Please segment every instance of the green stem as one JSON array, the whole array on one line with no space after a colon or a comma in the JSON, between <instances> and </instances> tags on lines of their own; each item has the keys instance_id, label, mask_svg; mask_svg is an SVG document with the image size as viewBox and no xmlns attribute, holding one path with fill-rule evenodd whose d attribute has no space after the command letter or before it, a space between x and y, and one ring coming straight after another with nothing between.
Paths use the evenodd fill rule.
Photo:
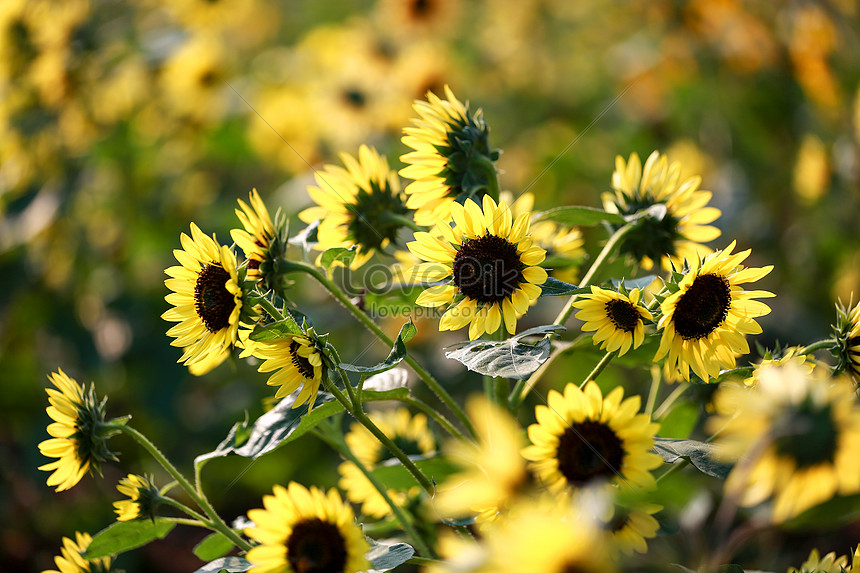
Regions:
<instances>
[{"instance_id":1,"label":"green stem","mask_svg":"<svg viewBox=\"0 0 860 573\"><path fill-rule=\"evenodd\" d=\"M487 184L487 192L494 201L499 202L500 190L498 180L498 176L495 164L492 159L485 155L481 154L477 154L471 157L469 165L476 167L482 171L486 176Z\"/></svg>"},{"instance_id":2,"label":"green stem","mask_svg":"<svg viewBox=\"0 0 860 573\"><path fill-rule=\"evenodd\" d=\"M596 378L609 363L617 354L617 351L610 351L612 352L607 352L585 379L583 381L580 385L580 388L583 388L589 381L596 380Z\"/></svg>"},{"instance_id":3,"label":"green stem","mask_svg":"<svg viewBox=\"0 0 860 573\"><path fill-rule=\"evenodd\" d=\"M651 370L651 383L646 405L645 412L650 418L653 413L656 400L662 380L662 377L660 367L656 365L652 365Z\"/></svg>"},{"instance_id":4,"label":"green stem","mask_svg":"<svg viewBox=\"0 0 860 573\"><path fill-rule=\"evenodd\" d=\"M169 497L165 497L161 499L166 503L173 506L202 523L207 527L213 528L210 520L206 517L176 500Z\"/></svg>"},{"instance_id":5,"label":"green stem","mask_svg":"<svg viewBox=\"0 0 860 573\"><path fill-rule=\"evenodd\" d=\"M404 466L428 494L434 495L434 487L432 483L406 454L387 436L373 422L361 409L359 404L354 404L331 381L325 380L327 388L352 416L378 439L382 445L388 449ZM342 372L338 372L348 388L349 382Z\"/></svg>"},{"instance_id":6,"label":"green stem","mask_svg":"<svg viewBox=\"0 0 860 573\"><path fill-rule=\"evenodd\" d=\"M400 506L391 499L386 488L373 474L351 451L342 440L330 437L324 431L316 430L315 434L335 449L345 458L356 466L374 487L384 500L403 529L410 537L421 554L433 557L437 557L420 535L407 515Z\"/></svg>"},{"instance_id":7,"label":"green stem","mask_svg":"<svg viewBox=\"0 0 860 573\"><path fill-rule=\"evenodd\" d=\"M244 551L248 551L252 546L228 526L217 513L206 498L186 479L147 437L135 429L125 424L107 424L109 428L118 430L128 435L134 439L169 473L203 511L209 519L213 528L222 534Z\"/></svg>"},{"instance_id":8,"label":"green stem","mask_svg":"<svg viewBox=\"0 0 860 573\"><path fill-rule=\"evenodd\" d=\"M355 306L343 293L338 287L316 268L308 264L295 261L288 261L287 271L298 271L307 273L320 283L331 295L350 311L352 315L385 344L393 346L394 342L362 311ZM476 435L472 424L463 410L437 380L414 359L411 355L407 354L404 360L416 373L419 377L456 416L467 430L472 437Z\"/></svg>"},{"instance_id":9,"label":"green stem","mask_svg":"<svg viewBox=\"0 0 860 573\"><path fill-rule=\"evenodd\" d=\"M406 403L414 407L433 419L446 431L451 435L456 438L463 441L469 439L444 417L444 416L424 402L410 396L402 398L396 398L396 400Z\"/></svg>"},{"instance_id":10,"label":"green stem","mask_svg":"<svg viewBox=\"0 0 860 573\"><path fill-rule=\"evenodd\" d=\"M181 525L186 525L205 528L208 529L212 529L206 521L202 522L192 519L173 517L160 517L159 519Z\"/></svg>"},{"instance_id":11,"label":"green stem","mask_svg":"<svg viewBox=\"0 0 860 573\"><path fill-rule=\"evenodd\" d=\"M658 420L667 414L669 410L676 400L682 396L690 386L690 384L686 384L680 383L665 400L655 411L653 417L654 420Z\"/></svg>"},{"instance_id":12,"label":"green stem","mask_svg":"<svg viewBox=\"0 0 860 573\"><path fill-rule=\"evenodd\" d=\"M822 349L829 349L835 346L838 342L834 339L827 339L816 342L804 347L798 351L797 355L805 355L810 354Z\"/></svg>"}]
</instances>

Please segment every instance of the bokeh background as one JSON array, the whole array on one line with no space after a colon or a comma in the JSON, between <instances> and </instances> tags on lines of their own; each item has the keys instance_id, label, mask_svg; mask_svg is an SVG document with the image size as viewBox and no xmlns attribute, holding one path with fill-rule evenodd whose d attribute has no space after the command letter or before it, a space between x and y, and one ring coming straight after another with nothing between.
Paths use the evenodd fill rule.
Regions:
<instances>
[{"instance_id":1,"label":"bokeh background","mask_svg":"<svg viewBox=\"0 0 860 573\"><path fill-rule=\"evenodd\" d=\"M298 233L312 170L365 143L375 145L398 167L413 100L449 84L459 98L483 109L494 146L504 150L499 163L503 189L534 192L538 210L565 204L600 205L600 193L608 190L615 156L659 150L682 163L685 176L699 174L721 212L719 248L736 238L740 248L752 248L751 266L776 266L761 286L778 294L759 342L808 343L828 335L835 300L860 296L860 90L860 9L855 1L662 0L634 3L604 0L340 0L332 3L307 0L1 0L0 5L0 467L0 561L3 571L38 571L51 567L62 536L101 529L112 521L116 482L128 472L161 474L131 441L114 440L122 463L104 466L104 479L87 479L61 495L47 488L37 443L46 438L46 375L59 367L82 382L94 381L112 416L127 415L186 472L195 456L212 449L247 412L255 418L270 391L250 365L232 362L199 379L188 374L166 335L164 271L191 221L227 242L237 200L257 188L273 212L280 206ZM241 515L278 481L335 486L337 458L309 437L253 464L243 458L219 458L206 467L206 490L227 519ZM348 356L384 357L341 308L300 279L294 299ZM189 550L203 534L178 528L168 538L120 559L127 571L193 572L201 563ZM440 347L463 336L437 337L435 322L425 319L412 346L459 397L479 384L457 364L444 361ZM563 382L584 366L572 360L546 379L546 387ZM524 320L524 326L546 323L555 315L552 304ZM587 250L594 255L604 234L587 230ZM773 550L776 571L799 560ZM809 550L805 537L797 537L797 556ZM393 334L402 320L384 322Z\"/></svg>"}]
</instances>

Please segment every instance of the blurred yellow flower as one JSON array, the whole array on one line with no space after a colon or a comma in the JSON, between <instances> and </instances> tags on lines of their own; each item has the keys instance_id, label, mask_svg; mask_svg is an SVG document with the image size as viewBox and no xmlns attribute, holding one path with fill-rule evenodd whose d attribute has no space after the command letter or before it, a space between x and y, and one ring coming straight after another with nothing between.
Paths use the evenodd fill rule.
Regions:
<instances>
[{"instance_id":1,"label":"blurred yellow flower","mask_svg":"<svg viewBox=\"0 0 860 573\"><path fill-rule=\"evenodd\" d=\"M91 560L85 560L82 556L91 543L93 538L88 534L84 533L76 532L74 540L64 537L62 541L61 555L54 558L58 570L46 570L42 573L108 573L111 569L112 558L107 557Z\"/></svg>"}]
</instances>

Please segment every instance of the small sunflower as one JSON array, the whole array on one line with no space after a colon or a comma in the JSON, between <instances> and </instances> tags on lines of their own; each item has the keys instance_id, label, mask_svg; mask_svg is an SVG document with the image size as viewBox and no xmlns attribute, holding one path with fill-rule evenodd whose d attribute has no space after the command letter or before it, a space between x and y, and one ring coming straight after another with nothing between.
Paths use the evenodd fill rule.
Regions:
<instances>
[{"instance_id":1,"label":"small sunflower","mask_svg":"<svg viewBox=\"0 0 860 573\"><path fill-rule=\"evenodd\" d=\"M267 381L268 386L279 386L274 398L279 400L301 388L292 406L294 409L307 401L308 407L312 409L325 372L322 356L312 337L304 334L294 334L272 340L254 341L249 338L244 339L244 349L240 357L253 356L263 361L258 368L259 372L274 372Z\"/></svg>"},{"instance_id":2,"label":"small sunflower","mask_svg":"<svg viewBox=\"0 0 860 573\"><path fill-rule=\"evenodd\" d=\"M639 303L640 291L637 287L627 294L591 286L591 294L583 294L573 307L580 309L575 318L586 322L582 327L582 331L596 331L593 337L594 344L602 343L600 348L610 352L619 351L619 355L623 355L631 348L638 348L644 342L644 320L652 320L652 314Z\"/></svg>"},{"instance_id":3,"label":"small sunflower","mask_svg":"<svg viewBox=\"0 0 860 573\"><path fill-rule=\"evenodd\" d=\"M46 410L48 414L54 421L46 429L53 438L40 442L39 449L43 455L59 459L39 467L42 471L54 471L48 478L47 485L56 486L56 492L66 490L77 484L89 470L99 471L100 463L109 460L116 460L116 456L107 448L106 442L115 432L103 430L106 400L99 401L92 385L87 393L75 380L59 369L57 373L53 373L48 377L57 389L46 388L50 404Z\"/></svg>"},{"instance_id":4,"label":"small sunflower","mask_svg":"<svg viewBox=\"0 0 860 573\"><path fill-rule=\"evenodd\" d=\"M837 324L833 327L836 341L836 349L833 354L838 354L839 360L837 371L844 371L850 374L856 381L860 381L860 303L853 305L849 303L848 307L844 307L841 303L837 305Z\"/></svg>"},{"instance_id":5,"label":"small sunflower","mask_svg":"<svg viewBox=\"0 0 860 573\"><path fill-rule=\"evenodd\" d=\"M154 518L156 506L159 502L161 495L151 478L133 474L129 474L118 483L117 490L128 498L113 503L117 517L117 521L128 521L140 518Z\"/></svg>"},{"instance_id":6,"label":"small sunflower","mask_svg":"<svg viewBox=\"0 0 860 573\"><path fill-rule=\"evenodd\" d=\"M458 440L446 443L445 452L452 461L461 467L461 471L451 476L441 484L434 500L434 507L442 516L457 517L478 514L481 521L492 520L499 511L507 507L525 485L528 479L525 462L520 452L524 441L520 425L503 409L479 395L468 399L466 410L477 432L477 444Z\"/></svg>"},{"instance_id":7,"label":"small sunflower","mask_svg":"<svg viewBox=\"0 0 860 573\"><path fill-rule=\"evenodd\" d=\"M428 101L416 101L412 107L421 117L412 121L415 126L404 128L405 135L401 141L415 151L402 155L400 160L409 165L399 172L401 176L414 180L404 189L408 198L406 206L415 210L415 221L418 225L431 226L440 221L450 221L452 203L470 196L477 197L488 189L490 182L489 166L498 158L498 152L490 149L488 137L489 130L480 111L473 113L455 97L449 87L445 86L446 99L441 99L430 91L427 95Z\"/></svg>"},{"instance_id":8,"label":"small sunflower","mask_svg":"<svg viewBox=\"0 0 860 573\"><path fill-rule=\"evenodd\" d=\"M238 277L235 254L226 246L221 246L211 237L204 234L195 224L191 223L191 237L183 233L181 237L182 250L174 250L174 254L181 265L168 268L165 272L170 278L165 280L165 285L174 292L164 297L173 307L161 315L164 320L180 323L168 329L167 334L175 338L171 345L183 348L184 352L178 361L189 366L206 361L213 368L219 364L211 360L212 355L227 358L226 350L237 341L243 291Z\"/></svg>"},{"instance_id":9,"label":"small sunflower","mask_svg":"<svg viewBox=\"0 0 860 573\"><path fill-rule=\"evenodd\" d=\"M599 387L591 380L582 391L573 383L567 384L563 395L555 390L549 392L547 405L538 405L535 411L537 422L528 427L528 434L532 444L523 450L523 456L532 463L533 470L550 492L561 492L570 487L577 488L603 481L652 489L656 483L650 472L662 463L660 456L649 451L654 447L654 437L659 426L645 414L638 414L641 399L637 395L623 400L623 388L617 386L604 398Z\"/></svg>"},{"instance_id":10,"label":"small sunflower","mask_svg":"<svg viewBox=\"0 0 860 573\"><path fill-rule=\"evenodd\" d=\"M90 560L86 560L82 556L92 541L92 537L86 533L76 532L74 542L72 539L64 537L62 541L61 555L54 558L58 570L46 570L42 573L108 573L111 569L111 557L106 557Z\"/></svg>"},{"instance_id":11,"label":"small sunflower","mask_svg":"<svg viewBox=\"0 0 860 573\"><path fill-rule=\"evenodd\" d=\"M305 222L321 221L317 231L318 240L317 249L324 250L335 247L346 247L357 246L357 253L351 265L353 269L361 266L377 251L384 249L393 241L404 224L400 219L406 217L409 213L400 190L400 182L396 172L389 169L387 160L371 147L362 145L359 150L358 160L348 154L342 154L341 158L346 168L330 165L314 174L319 187L308 187L308 192L317 205L299 213L299 218Z\"/></svg>"},{"instance_id":12,"label":"small sunflower","mask_svg":"<svg viewBox=\"0 0 860 573\"><path fill-rule=\"evenodd\" d=\"M722 430L715 441L716 456L728 462L740 460L726 480L726 491L739 493L741 505L752 506L773 498L772 522L780 523L838 494L848 495L860 492L860 461L856 454L860 447L860 414L852 384L846 379L833 379L788 362L780 368L769 368L762 371L756 386L750 388L739 384L727 384L719 388L714 398L717 415L708 421L710 431Z\"/></svg>"},{"instance_id":13,"label":"small sunflower","mask_svg":"<svg viewBox=\"0 0 860 573\"><path fill-rule=\"evenodd\" d=\"M711 192L697 189L702 179L697 176L681 181L681 165L676 162L669 165L666 156L654 151L647 160L643 169L638 154L632 153L627 163L621 156L616 157L616 169L612 176L613 193L603 193L602 198L605 211L622 215L631 215L652 206L661 205L666 209L664 214L646 216L633 231L624 237L619 248L621 252L629 254L645 269L651 269L656 261L661 261L664 270L670 270L673 263L678 266L681 261L696 259L699 253L711 252L701 244L716 239L721 233L718 228L708 225L719 217L721 213L717 208L706 206L711 197Z\"/></svg>"},{"instance_id":14,"label":"small sunflower","mask_svg":"<svg viewBox=\"0 0 860 573\"><path fill-rule=\"evenodd\" d=\"M353 511L341 498L335 488L326 493L315 487L308 489L293 481L285 488L278 485L274 486L273 495L263 496L264 509L253 509L248 512L248 517L255 525L245 529L245 535L261 543L247 552L247 558L254 566L251 573L355 573L366 570L370 564L364 556L369 547L359 526L355 523Z\"/></svg>"},{"instance_id":15,"label":"small sunflower","mask_svg":"<svg viewBox=\"0 0 860 573\"><path fill-rule=\"evenodd\" d=\"M256 281L264 278L274 265L279 253L273 252L272 247L277 238L274 224L264 203L255 188L250 193L250 206L240 199L238 201L240 209L234 210L244 229L232 229L230 233L233 240L243 251L248 262L247 269L247 279Z\"/></svg>"},{"instance_id":16,"label":"small sunflower","mask_svg":"<svg viewBox=\"0 0 860 573\"><path fill-rule=\"evenodd\" d=\"M401 447L406 454L412 456L427 456L435 453L435 441L429 429L426 416L422 414L411 415L407 409L399 408L370 416L379 429ZM344 462L338 468L341 478L338 484L350 501L362 505L362 512L366 515L380 520L391 515L391 509L379 493L357 466L351 462ZM345 437L346 443L361 463L368 469L372 469L382 462L392 458L390 454L370 432L360 424L354 422ZM416 486L406 491L388 490L389 497L397 504L403 506L420 494L421 488Z\"/></svg>"},{"instance_id":17,"label":"small sunflower","mask_svg":"<svg viewBox=\"0 0 860 573\"><path fill-rule=\"evenodd\" d=\"M438 222L432 233L417 232L414 240L407 245L411 252L426 262L417 266L412 275L415 280L443 281L447 283L429 287L418 296L416 304L427 307L450 306L440 319L439 330L457 330L469 324L469 337L473 340L485 333L495 333L503 322L508 333L514 334L517 320L541 294L540 285L547 280L547 272L539 266L545 256L545 250L535 246L529 235L529 214L522 214L513 221L510 210L504 202L498 205L486 194L483 200L483 210L469 198L464 205L452 202L451 211L455 225L452 229L447 222Z\"/></svg>"},{"instance_id":18,"label":"small sunflower","mask_svg":"<svg viewBox=\"0 0 860 573\"><path fill-rule=\"evenodd\" d=\"M770 313L768 305L752 299L776 296L772 293L758 290L746 291L739 285L757 281L768 274L774 267L746 268L740 264L750 255L750 249L733 255L734 241L726 249L696 260L677 285L669 284L670 291L674 291L661 304L662 315L656 328L663 330L660 346L654 359L656 361L666 356L665 369L671 373L679 372L688 382L690 369L704 381L717 377L721 368L733 368L736 363L736 356L749 353L749 348L744 335L761 333L761 328L753 319Z\"/></svg>"},{"instance_id":19,"label":"small sunflower","mask_svg":"<svg viewBox=\"0 0 860 573\"><path fill-rule=\"evenodd\" d=\"M655 538L660 527L658 521L652 516L663 508L659 505L649 504L643 504L642 506L633 508L614 507L613 515L605 525L606 530L611 534L614 546L618 548L622 553L630 555L634 552L641 553L647 553L647 539Z\"/></svg>"},{"instance_id":20,"label":"small sunflower","mask_svg":"<svg viewBox=\"0 0 860 573\"><path fill-rule=\"evenodd\" d=\"M837 557L835 552L831 552L822 557L816 547L810 553L808 559L803 563L799 569L792 567L789 568L787 573L843 573L853 571L854 568L848 566L848 556L842 555Z\"/></svg>"}]
</instances>

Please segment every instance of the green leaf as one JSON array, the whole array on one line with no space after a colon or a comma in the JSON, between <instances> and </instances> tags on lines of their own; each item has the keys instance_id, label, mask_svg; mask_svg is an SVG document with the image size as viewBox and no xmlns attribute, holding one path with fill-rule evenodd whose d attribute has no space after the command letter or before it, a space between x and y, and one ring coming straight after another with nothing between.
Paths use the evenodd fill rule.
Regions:
<instances>
[{"instance_id":1,"label":"green leaf","mask_svg":"<svg viewBox=\"0 0 860 573\"><path fill-rule=\"evenodd\" d=\"M658 277L655 275L649 275L632 280L624 279L619 280L615 279L611 280L612 286L618 289L622 283L628 291L635 289L643 290L649 286Z\"/></svg>"},{"instance_id":2,"label":"green leaf","mask_svg":"<svg viewBox=\"0 0 860 573\"><path fill-rule=\"evenodd\" d=\"M363 301L366 312L371 316L381 318L408 315L419 306L415 302L417 298L428 286L423 284L404 284L383 292L378 292L371 290L364 295Z\"/></svg>"},{"instance_id":3,"label":"green leaf","mask_svg":"<svg viewBox=\"0 0 860 573\"><path fill-rule=\"evenodd\" d=\"M213 532L202 540L193 548L193 552L197 557L203 561L211 561L225 555L234 547L234 543L222 534L217 532Z\"/></svg>"},{"instance_id":4,"label":"green leaf","mask_svg":"<svg viewBox=\"0 0 860 573\"><path fill-rule=\"evenodd\" d=\"M410 545L403 543L396 543L389 545L380 543L372 539L368 539L372 546L365 556L371 564L371 568L364 573L379 573L393 569L411 559L415 555L415 550Z\"/></svg>"},{"instance_id":5,"label":"green leaf","mask_svg":"<svg viewBox=\"0 0 860 573\"><path fill-rule=\"evenodd\" d=\"M339 367L347 371L368 374L374 374L385 371L392 368L405 358L407 352L405 342L411 339L416 334L417 329L410 318L401 328L390 352L388 356L384 361L372 366L367 367L346 363L340 363Z\"/></svg>"},{"instance_id":6,"label":"green leaf","mask_svg":"<svg viewBox=\"0 0 860 573\"><path fill-rule=\"evenodd\" d=\"M372 473L386 488L404 492L417 484L415 477L396 459L391 459L373 469ZM441 483L444 479L458 471L459 467L446 457L437 455L432 457L420 456L410 456L410 458L421 471L436 483Z\"/></svg>"},{"instance_id":7,"label":"green leaf","mask_svg":"<svg viewBox=\"0 0 860 573\"><path fill-rule=\"evenodd\" d=\"M699 418L699 409L697 405L687 402L683 402L675 405L669 413L659 420L660 427L659 434L664 438L684 439L688 437L694 428Z\"/></svg>"},{"instance_id":8,"label":"green leaf","mask_svg":"<svg viewBox=\"0 0 860 573\"><path fill-rule=\"evenodd\" d=\"M681 458L689 460L692 465L706 474L724 480L733 466L719 462L713 458L714 444L692 440L680 440L656 437L654 451L662 457L666 463L675 463Z\"/></svg>"},{"instance_id":9,"label":"green leaf","mask_svg":"<svg viewBox=\"0 0 860 573\"><path fill-rule=\"evenodd\" d=\"M250 336L251 340L260 342L280 339L292 334L303 334L303 331L294 318L289 312L285 312L285 319L265 325L257 325L254 329Z\"/></svg>"},{"instance_id":10,"label":"green leaf","mask_svg":"<svg viewBox=\"0 0 860 573\"><path fill-rule=\"evenodd\" d=\"M314 409L308 413L307 402L296 408L291 408L298 393L283 398L273 409L259 417L252 425L247 439L240 445L236 441L238 424L234 425L229 434L214 451L197 457L195 461L195 466L217 457L222 457L232 453L254 459L302 436L327 418L343 411L343 407L331 394L319 392ZM362 402L404 399L410 394L408 388L397 388L391 390L383 391L365 390L362 394Z\"/></svg>"},{"instance_id":11,"label":"green leaf","mask_svg":"<svg viewBox=\"0 0 860 573\"><path fill-rule=\"evenodd\" d=\"M541 221L551 221L559 223L566 226L593 226L605 222L616 224L625 224L625 218L620 215L613 213L609 213L601 209L583 206L563 206L550 209L546 211L538 213L531 219L533 223Z\"/></svg>"},{"instance_id":12,"label":"green leaf","mask_svg":"<svg viewBox=\"0 0 860 573\"><path fill-rule=\"evenodd\" d=\"M721 371L719 375L711 384L716 384L728 380L743 380L753 375L754 368L750 366L751 367L740 367Z\"/></svg>"},{"instance_id":13,"label":"green leaf","mask_svg":"<svg viewBox=\"0 0 860 573\"><path fill-rule=\"evenodd\" d=\"M552 277L548 277L545 283L541 285L541 296L566 296L576 294L590 293L591 291L590 287L585 287L581 288L576 285L559 280Z\"/></svg>"},{"instance_id":14,"label":"green leaf","mask_svg":"<svg viewBox=\"0 0 860 573\"><path fill-rule=\"evenodd\" d=\"M230 556L232 557L224 557L213 561L194 571L194 573L218 573L225 570L229 573L236 573L248 571L253 567L252 563L241 557Z\"/></svg>"},{"instance_id":15,"label":"green leaf","mask_svg":"<svg viewBox=\"0 0 860 573\"><path fill-rule=\"evenodd\" d=\"M330 268L337 263L347 267L351 264L355 257L357 250L356 244L348 248L340 247L330 248L323 252L320 259L320 264L325 270L329 272L333 269Z\"/></svg>"},{"instance_id":16,"label":"green leaf","mask_svg":"<svg viewBox=\"0 0 860 573\"><path fill-rule=\"evenodd\" d=\"M162 518L157 518L153 520L134 520L114 523L96 534L82 557L89 560L117 554L142 546L154 540L164 538L173 528L176 524Z\"/></svg>"},{"instance_id":17,"label":"green leaf","mask_svg":"<svg viewBox=\"0 0 860 573\"><path fill-rule=\"evenodd\" d=\"M369 377L364 381L363 390L372 390L383 391L406 387L408 383L408 372L404 368L398 367Z\"/></svg>"},{"instance_id":18,"label":"green leaf","mask_svg":"<svg viewBox=\"0 0 860 573\"><path fill-rule=\"evenodd\" d=\"M489 376L519 379L524 379L541 366L549 357L551 345L549 338L545 334L565 330L561 325L546 325L527 330L503 341L478 340L465 343L456 350L445 353L446 358L457 360L463 364L470 370ZM522 343L520 340L531 335L544 335L541 339L533 344Z\"/></svg>"}]
</instances>

